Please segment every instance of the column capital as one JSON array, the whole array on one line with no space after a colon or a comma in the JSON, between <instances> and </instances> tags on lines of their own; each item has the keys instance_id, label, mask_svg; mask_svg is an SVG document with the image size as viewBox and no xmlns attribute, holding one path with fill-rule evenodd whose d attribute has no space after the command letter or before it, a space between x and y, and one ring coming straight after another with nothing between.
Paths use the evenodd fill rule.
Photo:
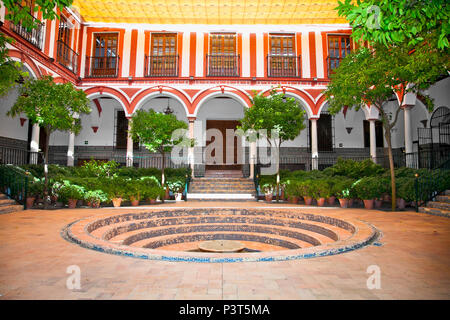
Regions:
<instances>
[{"instance_id":1,"label":"column capital","mask_svg":"<svg viewBox=\"0 0 450 320\"><path fill-rule=\"evenodd\" d=\"M399 107L406 110L408 110L412 109L415 105L407 104L406 104Z\"/></svg>"},{"instance_id":2,"label":"column capital","mask_svg":"<svg viewBox=\"0 0 450 320\"><path fill-rule=\"evenodd\" d=\"M194 122L196 119L196 117L187 117L189 122Z\"/></svg>"},{"instance_id":3,"label":"column capital","mask_svg":"<svg viewBox=\"0 0 450 320\"><path fill-rule=\"evenodd\" d=\"M366 120L370 121L376 121L380 119L377 118L370 118Z\"/></svg>"}]
</instances>

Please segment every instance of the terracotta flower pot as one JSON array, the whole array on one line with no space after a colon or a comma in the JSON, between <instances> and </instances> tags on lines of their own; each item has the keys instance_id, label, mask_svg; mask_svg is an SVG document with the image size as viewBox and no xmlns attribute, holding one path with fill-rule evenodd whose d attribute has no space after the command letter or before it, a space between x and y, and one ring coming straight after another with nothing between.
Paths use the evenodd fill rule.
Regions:
<instances>
[{"instance_id":1,"label":"terracotta flower pot","mask_svg":"<svg viewBox=\"0 0 450 320\"><path fill-rule=\"evenodd\" d=\"M363 200L365 208L371 210L369 209L373 209L374 205L374 199L371 199L367 200Z\"/></svg>"},{"instance_id":2,"label":"terracotta flower pot","mask_svg":"<svg viewBox=\"0 0 450 320\"><path fill-rule=\"evenodd\" d=\"M170 192L169 188L166 188L165 190L165 194L164 198L165 200L169 200L170 198L169 192Z\"/></svg>"},{"instance_id":3,"label":"terracotta flower pot","mask_svg":"<svg viewBox=\"0 0 450 320\"><path fill-rule=\"evenodd\" d=\"M114 207L119 207L121 206L122 198L113 198L112 200L111 198Z\"/></svg>"},{"instance_id":4,"label":"terracotta flower pot","mask_svg":"<svg viewBox=\"0 0 450 320\"><path fill-rule=\"evenodd\" d=\"M150 204L156 204L157 202L157 200L155 199L149 199Z\"/></svg>"},{"instance_id":5,"label":"terracotta flower pot","mask_svg":"<svg viewBox=\"0 0 450 320\"><path fill-rule=\"evenodd\" d=\"M338 199L340 204L341 208L347 208L348 206L349 200L347 199Z\"/></svg>"},{"instance_id":6,"label":"terracotta flower pot","mask_svg":"<svg viewBox=\"0 0 450 320\"><path fill-rule=\"evenodd\" d=\"M139 200L135 199L133 200L131 200L131 205L134 206L139 206Z\"/></svg>"},{"instance_id":7,"label":"terracotta flower pot","mask_svg":"<svg viewBox=\"0 0 450 320\"><path fill-rule=\"evenodd\" d=\"M316 199L317 201L317 205L321 207L325 205L325 200L327 199L323 198Z\"/></svg>"},{"instance_id":8,"label":"terracotta flower pot","mask_svg":"<svg viewBox=\"0 0 450 320\"><path fill-rule=\"evenodd\" d=\"M402 209L401 210L405 209L406 204L405 200L401 198L397 198L396 200L398 209Z\"/></svg>"},{"instance_id":9,"label":"terracotta flower pot","mask_svg":"<svg viewBox=\"0 0 450 320\"><path fill-rule=\"evenodd\" d=\"M272 202L273 196L273 194L265 194L265 201L268 202Z\"/></svg>"},{"instance_id":10,"label":"terracotta flower pot","mask_svg":"<svg viewBox=\"0 0 450 320\"><path fill-rule=\"evenodd\" d=\"M90 206L93 208L99 208L100 206L100 201L94 201L92 202L91 202Z\"/></svg>"},{"instance_id":11,"label":"terracotta flower pot","mask_svg":"<svg viewBox=\"0 0 450 320\"><path fill-rule=\"evenodd\" d=\"M305 205L311 205L312 203L312 199L313 201L312 197L304 196Z\"/></svg>"},{"instance_id":12,"label":"terracotta flower pot","mask_svg":"<svg viewBox=\"0 0 450 320\"><path fill-rule=\"evenodd\" d=\"M76 199L68 199L68 207L69 209L73 209L76 208L78 200Z\"/></svg>"},{"instance_id":13,"label":"terracotta flower pot","mask_svg":"<svg viewBox=\"0 0 450 320\"><path fill-rule=\"evenodd\" d=\"M380 199L376 199L374 203L376 209L377 208L381 208L383 201Z\"/></svg>"},{"instance_id":14,"label":"terracotta flower pot","mask_svg":"<svg viewBox=\"0 0 450 320\"><path fill-rule=\"evenodd\" d=\"M330 205L334 205L335 203L336 197L334 196L330 196L332 197L327 198L327 203Z\"/></svg>"},{"instance_id":15,"label":"terracotta flower pot","mask_svg":"<svg viewBox=\"0 0 450 320\"><path fill-rule=\"evenodd\" d=\"M290 196L289 198L289 202L292 204L298 204L299 198L300 197L294 196Z\"/></svg>"},{"instance_id":16,"label":"terracotta flower pot","mask_svg":"<svg viewBox=\"0 0 450 320\"><path fill-rule=\"evenodd\" d=\"M32 206L33 206L36 199L35 197L27 197L26 200L27 208L32 208Z\"/></svg>"}]
</instances>

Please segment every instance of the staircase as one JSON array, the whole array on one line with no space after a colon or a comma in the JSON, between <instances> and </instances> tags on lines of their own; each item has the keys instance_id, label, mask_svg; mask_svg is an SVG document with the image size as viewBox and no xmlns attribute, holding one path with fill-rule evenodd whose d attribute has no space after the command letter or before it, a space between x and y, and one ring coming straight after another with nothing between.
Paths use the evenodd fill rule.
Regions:
<instances>
[{"instance_id":1,"label":"staircase","mask_svg":"<svg viewBox=\"0 0 450 320\"><path fill-rule=\"evenodd\" d=\"M187 195L187 200L212 201L255 201L255 190L254 183L251 179L241 178L218 178L207 177L203 178L196 178L192 180L189 187L189 191Z\"/></svg>"},{"instance_id":2,"label":"staircase","mask_svg":"<svg viewBox=\"0 0 450 320\"><path fill-rule=\"evenodd\" d=\"M436 196L435 201L429 201L425 207L421 207L419 208L419 212L435 215L447 217L450 217L450 190L447 190L440 195Z\"/></svg>"},{"instance_id":3,"label":"staircase","mask_svg":"<svg viewBox=\"0 0 450 320\"><path fill-rule=\"evenodd\" d=\"M15 201L10 199L5 195L2 193L0 193L0 214L9 213L17 211L22 211L23 209L23 205L18 205Z\"/></svg>"}]
</instances>

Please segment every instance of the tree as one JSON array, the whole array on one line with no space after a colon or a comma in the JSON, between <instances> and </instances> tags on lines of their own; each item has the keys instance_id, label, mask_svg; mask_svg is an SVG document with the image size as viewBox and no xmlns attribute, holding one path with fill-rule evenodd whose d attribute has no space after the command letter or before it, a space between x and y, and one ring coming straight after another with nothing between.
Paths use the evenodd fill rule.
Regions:
<instances>
[{"instance_id":1,"label":"tree","mask_svg":"<svg viewBox=\"0 0 450 320\"><path fill-rule=\"evenodd\" d=\"M46 147L44 151L45 175L45 187L44 192L46 200L48 193L48 154L50 134L56 130L72 132L76 134L81 130L81 124L79 118L80 114L88 114L91 112L89 100L84 91L76 89L72 83L56 84L51 76L46 76L40 79L28 80L20 89L20 95L12 108L8 111L7 115L14 117L24 112L32 124L37 124L46 132Z\"/></svg>"},{"instance_id":2,"label":"tree","mask_svg":"<svg viewBox=\"0 0 450 320\"><path fill-rule=\"evenodd\" d=\"M279 184L280 178L279 174L280 152L280 147L283 142L295 139L305 127L304 122L304 117L305 111L302 110L294 98L286 98L283 93L277 93L275 89L272 89L269 96L265 96L261 94L255 94L252 100L252 107L245 110L244 118L240 120L241 126L237 128L249 133L248 139L251 139L252 135L259 139L265 137L271 147L273 145L277 154L277 161L276 165L277 177L277 203L279 200Z\"/></svg>"},{"instance_id":3,"label":"tree","mask_svg":"<svg viewBox=\"0 0 450 320\"><path fill-rule=\"evenodd\" d=\"M345 16L351 25L354 39L381 43L388 46L406 42L410 45L415 45L425 41L425 36L431 36L429 40L431 44L441 50L449 48L449 42L448 38L450 29L450 3L446 0L358 0L357 2L350 0L346 0L342 2L340 0L337 9L340 16Z\"/></svg>"},{"instance_id":4,"label":"tree","mask_svg":"<svg viewBox=\"0 0 450 320\"><path fill-rule=\"evenodd\" d=\"M426 43L413 47L405 42L387 47L386 45L375 43L371 49L362 48L347 56L331 76L331 81L324 93L329 102L329 111L334 114L338 112L345 106L358 109L365 105L370 105L378 110L382 121L388 146L388 154L390 167L392 190L392 209L395 210L396 194L394 168L392 153L391 134L393 128L397 122L405 96L409 93L416 93L429 87L441 76L447 74L448 66L448 55ZM396 91L399 102L391 118L388 114L386 108L386 103ZM427 106L430 112L433 108L433 100L422 92L426 100Z\"/></svg>"},{"instance_id":5,"label":"tree","mask_svg":"<svg viewBox=\"0 0 450 320\"><path fill-rule=\"evenodd\" d=\"M5 36L1 31L0 33L0 96L2 96L8 92L20 79L28 77L28 73L22 71L22 67L20 63L9 58L6 43L14 43L14 40ZM27 6L21 6L20 1L10 0L3 0L0 4L4 5L8 13L5 15L5 19L10 21L15 24L20 24L30 30L37 27L40 22L38 19L34 19L29 13L31 9ZM55 7L61 10L65 7L68 7L72 4L73 0L35 0L33 10L42 12L43 18L52 20L58 17Z\"/></svg>"},{"instance_id":6,"label":"tree","mask_svg":"<svg viewBox=\"0 0 450 320\"><path fill-rule=\"evenodd\" d=\"M149 111L139 110L135 112L131 119L130 132L133 140L138 140L151 152L161 153L162 157L162 170L161 185L164 186L165 182L165 177L164 173L165 167L165 155L171 152L174 146L178 145L186 141L186 137L181 134L177 134L177 130L184 129L184 133L188 127L186 123L177 119L174 114L167 114L156 112L151 109Z\"/></svg>"}]
</instances>

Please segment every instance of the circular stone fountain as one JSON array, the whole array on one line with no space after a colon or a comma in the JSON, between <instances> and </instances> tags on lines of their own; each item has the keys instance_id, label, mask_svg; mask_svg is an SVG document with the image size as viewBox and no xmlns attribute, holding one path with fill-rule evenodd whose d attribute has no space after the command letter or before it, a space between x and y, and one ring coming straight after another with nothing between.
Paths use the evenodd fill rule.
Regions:
<instances>
[{"instance_id":1,"label":"circular stone fountain","mask_svg":"<svg viewBox=\"0 0 450 320\"><path fill-rule=\"evenodd\" d=\"M310 258L338 254L361 248L375 241L380 235L379 231L371 225L356 219L344 219L316 214L303 213L290 209L236 209L232 208L216 209L166 209L162 208L144 212L112 213L85 218L67 225L62 231L62 237L83 247L102 252L144 259L172 261L207 262L275 261Z\"/></svg>"}]
</instances>

